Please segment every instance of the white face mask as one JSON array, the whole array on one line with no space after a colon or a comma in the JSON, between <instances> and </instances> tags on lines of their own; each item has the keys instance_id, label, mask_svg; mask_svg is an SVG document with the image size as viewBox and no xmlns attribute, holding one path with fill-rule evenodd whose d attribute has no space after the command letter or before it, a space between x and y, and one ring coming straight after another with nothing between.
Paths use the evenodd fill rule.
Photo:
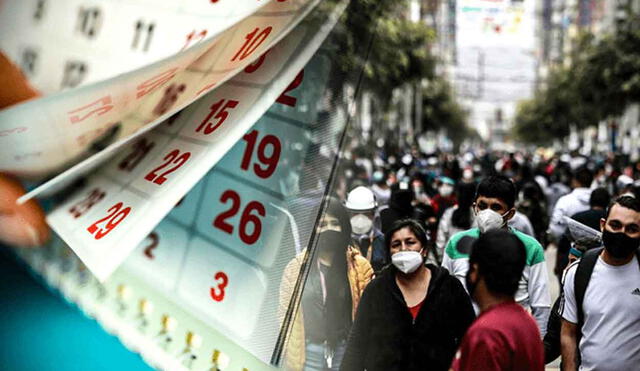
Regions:
<instances>
[{"instance_id":1,"label":"white face mask","mask_svg":"<svg viewBox=\"0 0 640 371\"><path fill-rule=\"evenodd\" d=\"M481 234L491 230L499 229L505 226L506 222L503 217L507 215L508 211L503 215L500 214L488 208L477 213L476 218L477 224Z\"/></svg>"},{"instance_id":2,"label":"white face mask","mask_svg":"<svg viewBox=\"0 0 640 371\"><path fill-rule=\"evenodd\" d=\"M473 171L469 169L465 169L462 175L464 179L468 180L472 180L473 178Z\"/></svg>"},{"instance_id":3,"label":"white face mask","mask_svg":"<svg viewBox=\"0 0 640 371\"><path fill-rule=\"evenodd\" d=\"M446 197L450 196L453 192L453 188L452 186L447 184L442 184L438 189L441 196Z\"/></svg>"},{"instance_id":4,"label":"white face mask","mask_svg":"<svg viewBox=\"0 0 640 371\"><path fill-rule=\"evenodd\" d=\"M411 273L417 270L423 263L423 256L417 251L401 251L392 255L392 264L398 269L404 273L407 274Z\"/></svg>"},{"instance_id":5,"label":"white face mask","mask_svg":"<svg viewBox=\"0 0 640 371\"><path fill-rule=\"evenodd\" d=\"M373 226L373 222L370 218L363 214L357 214L350 218L350 222L352 229L355 234L364 234L368 233L372 230Z\"/></svg>"}]
</instances>

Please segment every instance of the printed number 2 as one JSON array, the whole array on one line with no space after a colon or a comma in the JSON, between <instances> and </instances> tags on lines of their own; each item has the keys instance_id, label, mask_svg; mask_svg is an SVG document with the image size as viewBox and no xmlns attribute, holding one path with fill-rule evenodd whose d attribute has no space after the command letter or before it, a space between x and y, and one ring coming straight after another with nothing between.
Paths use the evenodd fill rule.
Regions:
<instances>
[{"instance_id":1,"label":"printed number 2","mask_svg":"<svg viewBox=\"0 0 640 371\"><path fill-rule=\"evenodd\" d=\"M287 93L299 87L303 80L304 76L304 70L301 70L292 82L287 87L283 93L276 99L276 102L282 104L289 106L294 107L296 106L297 98L293 97L294 96L287 95Z\"/></svg>"},{"instance_id":2,"label":"printed number 2","mask_svg":"<svg viewBox=\"0 0 640 371\"><path fill-rule=\"evenodd\" d=\"M225 293L225 289L228 284L228 276L223 272L217 272L214 277L214 278L218 284L217 287L212 287L210 290L210 295L213 300L220 302L224 299Z\"/></svg>"},{"instance_id":3,"label":"printed number 2","mask_svg":"<svg viewBox=\"0 0 640 371\"><path fill-rule=\"evenodd\" d=\"M164 163L153 170L145 176L145 179L159 185L161 185L167 180L166 176L171 173L175 171L187 162L191 155L191 153L187 152L180 154L180 150L176 149L167 154L164 158ZM160 175L155 173L161 170L173 162L176 165L166 171Z\"/></svg>"},{"instance_id":4,"label":"printed number 2","mask_svg":"<svg viewBox=\"0 0 640 371\"><path fill-rule=\"evenodd\" d=\"M149 259L154 259L155 257L152 252L158 245L159 243L159 237L157 233L155 232L151 232L148 236L151 241L151 242L144 250L144 255Z\"/></svg>"},{"instance_id":5,"label":"printed number 2","mask_svg":"<svg viewBox=\"0 0 640 371\"><path fill-rule=\"evenodd\" d=\"M123 203L119 202L108 209L108 214L105 218L100 219L87 228L87 230L90 234L94 235L95 240L98 240L102 238L112 231L116 226L122 222L131 211L130 207L123 208ZM106 221L106 225L102 228L98 227L98 224L104 223Z\"/></svg>"}]
</instances>

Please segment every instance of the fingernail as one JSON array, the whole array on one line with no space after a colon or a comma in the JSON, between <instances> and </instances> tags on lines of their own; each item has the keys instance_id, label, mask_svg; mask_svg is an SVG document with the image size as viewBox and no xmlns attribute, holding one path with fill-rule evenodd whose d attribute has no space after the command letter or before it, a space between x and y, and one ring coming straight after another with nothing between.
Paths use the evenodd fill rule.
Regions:
<instances>
[{"instance_id":1,"label":"fingernail","mask_svg":"<svg viewBox=\"0 0 640 371\"><path fill-rule=\"evenodd\" d=\"M12 246L38 246L43 242L37 229L18 216L12 215L0 214L0 241Z\"/></svg>"},{"instance_id":2,"label":"fingernail","mask_svg":"<svg viewBox=\"0 0 640 371\"><path fill-rule=\"evenodd\" d=\"M24 226L24 227L32 242L33 246L40 246L42 243L40 236L37 230L32 226L28 224Z\"/></svg>"}]
</instances>

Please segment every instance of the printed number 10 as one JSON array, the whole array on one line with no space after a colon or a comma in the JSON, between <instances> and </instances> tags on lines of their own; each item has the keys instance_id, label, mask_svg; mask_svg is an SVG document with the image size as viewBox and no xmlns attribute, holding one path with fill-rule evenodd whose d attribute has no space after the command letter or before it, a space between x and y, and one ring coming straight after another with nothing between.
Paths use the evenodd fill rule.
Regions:
<instances>
[{"instance_id":1,"label":"printed number 10","mask_svg":"<svg viewBox=\"0 0 640 371\"><path fill-rule=\"evenodd\" d=\"M266 39L272 31L272 27L268 26L259 33L260 28L256 27L252 32L248 33L245 37L246 41L237 53L233 57L231 61L239 60L243 60L254 52Z\"/></svg>"}]
</instances>

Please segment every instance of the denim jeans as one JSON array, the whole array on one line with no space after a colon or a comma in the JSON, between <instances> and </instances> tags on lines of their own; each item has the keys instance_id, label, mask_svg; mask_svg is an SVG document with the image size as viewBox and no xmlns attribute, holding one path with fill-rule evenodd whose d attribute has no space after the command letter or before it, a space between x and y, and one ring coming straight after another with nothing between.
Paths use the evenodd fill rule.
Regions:
<instances>
[{"instance_id":1,"label":"denim jeans","mask_svg":"<svg viewBox=\"0 0 640 371\"><path fill-rule=\"evenodd\" d=\"M326 355L328 353L324 343L314 343L307 341L306 344L305 358L304 371L338 371L344 355L346 347L346 341L342 340L337 345L332 358L331 367L329 367Z\"/></svg>"}]
</instances>

